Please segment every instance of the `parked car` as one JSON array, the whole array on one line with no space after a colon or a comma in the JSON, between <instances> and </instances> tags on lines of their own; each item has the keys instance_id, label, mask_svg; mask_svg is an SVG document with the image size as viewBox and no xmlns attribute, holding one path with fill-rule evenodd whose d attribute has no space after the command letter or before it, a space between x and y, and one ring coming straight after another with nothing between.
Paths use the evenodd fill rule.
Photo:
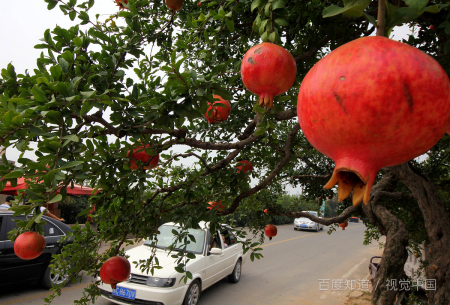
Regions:
<instances>
[{"instance_id":1,"label":"parked car","mask_svg":"<svg viewBox=\"0 0 450 305\"><path fill-rule=\"evenodd\" d=\"M66 235L71 230L69 226L61 222L43 215L42 217L47 223L43 226L46 245L44 252L37 258L30 260L24 260L15 255L14 250L14 243L9 240L7 236L8 232L16 228L16 222L12 221L15 219L25 219L25 216L13 217L13 212L6 209L0 208L0 290L7 285L13 285L20 282L40 283L47 288L51 288L53 284L59 284L65 281L67 277L63 277L52 273L49 266L52 259L52 255L60 253L62 248L67 244L73 241L68 241L62 244L60 241L61 237Z\"/></svg>"},{"instance_id":2,"label":"parked car","mask_svg":"<svg viewBox=\"0 0 450 305\"><path fill-rule=\"evenodd\" d=\"M305 217L300 217L302 218L296 218L294 221L294 230L300 230L302 229L313 230L317 232L322 229L323 231L324 225L315 222ZM308 213L316 217L319 217L318 212L314 211L302 211Z\"/></svg>"},{"instance_id":3,"label":"parked car","mask_svg":"<svg viewBox=\"0 0 450 305\"><path fill-rule=\"evenodd\" d=\"M110 285L102 283L99 287L103 297L117 304L151 304L176 305L185 304L194 305L198 304L202 291L227 276L231 283L237 283L241 276L242 266L246 261L248 252L244 256L242 245L237 237L231 232L230 227L224 226L216 232L210 232L206 223L201 222L200 227L205 229L189 229L189 233L195 237L195 242L187 245L187 252L195 254L195 259L191 259L187 264L186 270L191 272L192 278L185 283L179 279L184 275L175 271L176 259L171 257L178 248L173 249L171 254L168 248L174 241L172 230L181 230L176 223L166 223L159 228L155 255L163 269L155 269L153 275L141 271L133 262L148 259L152 253L151 240L147 239L143 245L134 248L126 252L131 265L131 274L128 280L117 285L116 289L112 289ZM225 237L225 246L222 240L221 234Z\"/></svg>"}]
</instances>

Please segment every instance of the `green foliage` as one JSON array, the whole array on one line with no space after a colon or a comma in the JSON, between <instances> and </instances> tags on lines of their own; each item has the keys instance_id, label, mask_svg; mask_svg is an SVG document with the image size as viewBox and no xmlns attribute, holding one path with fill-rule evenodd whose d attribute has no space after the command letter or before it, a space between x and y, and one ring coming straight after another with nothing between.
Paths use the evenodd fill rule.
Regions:
<instances>
[{"instance_id":1,"label":"green foliage","mask_svg":"<svg viewBox=\"0 0 450 305\"><path fill-rule=\"evenodd\" d=\"M66 187L74 183L83 183L102 190L89 201L96 206L94 217L99 230L93 231L89 224L74 227L73 242L54 262L74 276L74 281L80 280L79 271L84 270L89 276L97 276L101 263L111 256L123 253L119 246L128 243L126 236L131 233L138 239L154 236L162 223L172 221L182 224L183 228L196 228L200 221L210 222L212 227L224 222L234 226L248 226L249 238L244 243L246 251L252 251L251 258L262 258L258 246L264 239L262 230L266 224L292 221L276 215L263 213L266 208L279 214L305 210L319 210L319 198L334 198L334 191L322 189L334 167L334 162L316 151L298 128L296 110L299 85L309 69L330 51L353 39L373 33L376 14L376 3L369 1L345 1L343 9L341 1L296 1L270 0L205 2L199 7L192 1L185 1L182 9L172 16L162 1L129 0L128 7L105 20L97 20L88 13L96 1L67 1L45 0L48 10L58 7L70 19L79 23L67 29L58 26L43 33L42 41L34 47L42 51L35 70L16 71L12 64L1 68L0 89L0 145L18 150L21 155L16 165L10 164L4 154L0 165L1 187L8 181L14 186L20 176L30 180L25 194L32 206L37 207L47 202L66 201L70 209L63 211L81 223L90 209L83 202L67 202ZM275 99L273 110L267 111L255 105L257 97L243 87L239 67L245 51L262 41L272 41L283 46L297 59L297 78L293 87ZM406 42L435 57L446 71L450 73L450 33L448 4L439 2L430 6L421 0L388 5L388 27L406 23L416 32ZM441 188L442 199L450 206L447 136L430 151L428 160L414 166ZM425 229L416 203L412 200L407 202L386 202L386 206L407 224L413 241L419 243L424 239ZM231 101L230 118L218 124L208 124L203 117L215 93ZM158 167L144 171L142 161L136 161L138 169L132 171L128 151L148 143L159 157ZM21 231L41 228L39 214L35 214L27 221L20 223L16 235ZM326 216L340 214L349 204L332 201L326 204ZM177 254L178 268L186 281L191 277L184 268L189 256L183 250ZM237 173L236 167L239 160L250 160L255 168L251 173ZM91 284L79 304L91 303L100 292ZM150 271L161 266L151 258L137 264ZM284 190L287 185L301 188L302 196L287 196ZM113 244L107 253L99 254L98 249L104 241ZM223 203L225 210L207 209L210 201ZM376 238L378 233L369 227L367 239ZM34 159L25 158L23 152L34 149ZM402 185L397 184L398 191L409 192ZM13 209L18 214L25 212L20 206ZM189 238L180 233L180 240L187 242ZM431 21L437 32L428 29Z\"/></svg>"}]
</instances>

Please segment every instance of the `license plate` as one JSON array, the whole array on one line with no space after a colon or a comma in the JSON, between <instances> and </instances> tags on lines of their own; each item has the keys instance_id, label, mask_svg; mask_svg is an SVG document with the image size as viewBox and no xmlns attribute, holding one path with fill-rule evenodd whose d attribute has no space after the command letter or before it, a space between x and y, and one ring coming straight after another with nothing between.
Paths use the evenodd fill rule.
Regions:
<instances>
[{"instance_id":1,"label":"license plate","mask_svg":"<svg viewBox=\"0 0 450 305\"><path fill-rule=\"evenodd\" d=\"M117 287L117 288L112 290L112 295L133 300L135 299L136 295L136 290L134 290L126 288L121 287Z\"/></svg>"},{"instance_id":2,"label":"license plate","mask_svg":"<svg viewBox=\"0 0 450 305\"><path fill-rule=\"evenodd\" d=\"M307 227L307 225L303 224L302 223L301 227Z\"/></svg>"}]
</instances>

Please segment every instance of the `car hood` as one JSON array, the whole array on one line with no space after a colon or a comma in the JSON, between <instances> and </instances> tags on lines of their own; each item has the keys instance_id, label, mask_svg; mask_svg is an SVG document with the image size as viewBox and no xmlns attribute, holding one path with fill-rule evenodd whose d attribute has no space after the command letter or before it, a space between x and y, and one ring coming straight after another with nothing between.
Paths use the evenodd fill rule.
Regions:
<instances>
[{"instance_id":1,"label":"car hood","mask_svg":"<svg viewBox=\"0 0 450 305\"><path fill-rule=\"evenodd\" d=\"M156 249L155 255L157 258L162 269L154 269L154 277L168 277L172 274L176 272L174 268L177 266L176 259L170 256L177 253L175 252L168 253L170 252L168 250ZM142 245L129 250L125 253L130 256L128 259L131 265L131 273L135 274L150 275L150 273L144 272L141 271L140 267L136 267L136 265L132 262L137 262L148 259L152 254L152 248L148 246ZM201 255L197 253L196 259L192 259L188 262L188 266L198 259Z\"/></svg>"},{"instance_id":2,"label":"car hood","mask_svg":"<svg viewBox=\"0 0 450 305\"><path fill-rule=\"evenodd\" d=\"M304 217L295 219L297 221L308 221L308 222L312 220L309 219Z\"/></svg>"}]
</instances>

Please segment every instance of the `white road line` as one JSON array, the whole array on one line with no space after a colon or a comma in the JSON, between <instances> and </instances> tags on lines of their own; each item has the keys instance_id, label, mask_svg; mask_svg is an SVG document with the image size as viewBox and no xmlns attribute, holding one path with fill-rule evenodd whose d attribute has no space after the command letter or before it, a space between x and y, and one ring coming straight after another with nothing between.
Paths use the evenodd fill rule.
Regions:
<instances>
[{"instance_id":1,"label":"white road line","mask_svg":"<svg viewBox=\"0 0 450 305\"><path fill-rule=\"evenodd\" d=\"M342 276L343 279L348 279L349 276L363 263L368 259L364 258L361 262L350 269L347 273Z\"/></svg>"}]
</instances>

